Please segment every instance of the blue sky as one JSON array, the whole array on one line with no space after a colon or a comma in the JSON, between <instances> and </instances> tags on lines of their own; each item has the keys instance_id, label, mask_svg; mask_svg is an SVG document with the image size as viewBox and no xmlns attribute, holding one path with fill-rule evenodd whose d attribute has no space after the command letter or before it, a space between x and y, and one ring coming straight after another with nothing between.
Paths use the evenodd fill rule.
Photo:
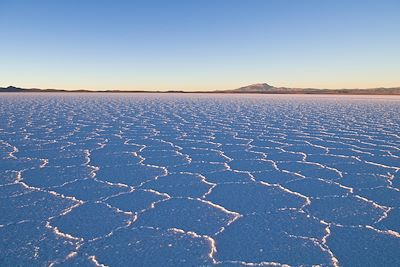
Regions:
<instances>
[{"instance_id":1,"label":"blue sky","mask_svg":"<svg viewBox=\"0 0 400 267\"><path fill-rule=\"evenodd\" d=\"M14 85L24 87L80 89L208 90L236 88L248 84L265 82L278 86L333 88L381 87L400 86L400 1L396 0L177 0L110 1L100 0L73 0L41 1L0 0L0 86Z\"/></svg>"}]
</instances>

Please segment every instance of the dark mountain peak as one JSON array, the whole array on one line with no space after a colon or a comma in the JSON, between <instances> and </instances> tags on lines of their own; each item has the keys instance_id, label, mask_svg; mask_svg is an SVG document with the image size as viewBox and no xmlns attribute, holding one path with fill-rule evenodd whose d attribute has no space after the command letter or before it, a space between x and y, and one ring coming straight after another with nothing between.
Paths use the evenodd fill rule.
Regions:
<instances>
[{"instance_id":1,"label":"dark mountain peak","mask_svg":"<svg viewBox=\"0 0 400 267\"><path fill-rule=\"evenodd\" d=\"M242 87L234 90L234 91L247 92L259 92L271 90L276 89L275 87L270 85L266 83L256 83L258 84L254 84Z\"/></svg>"},{"instance_id":2,"label":"dark mountain peak","mask_svg":"<svg viewBox=\"0 0 400 267\"><path fill-rule=\"evenodd\" d=\"M275 87L267 83L256 83L258 84L249 85L252 86L257 86L265 88L271 88Z\"/></svg>"}]
</instances>

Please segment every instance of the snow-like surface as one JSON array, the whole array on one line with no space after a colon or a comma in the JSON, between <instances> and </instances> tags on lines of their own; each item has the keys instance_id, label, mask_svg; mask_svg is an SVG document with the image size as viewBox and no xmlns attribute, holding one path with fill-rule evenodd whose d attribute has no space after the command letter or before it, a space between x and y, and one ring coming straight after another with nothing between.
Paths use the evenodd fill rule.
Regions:
<instances>
[{"instance_id":1,"label":"snow-like surface","mask_svg":"<svg viewBox=\"0 0 400 267\"><path fill-rule=\"evenodd\" d=\"M210 266L279 266L283 265L364 266L400 266L400 224L400 98L385 96L296 96L260 95L104 94L23 94L0 95L0 266Z\"/></svg>"}]
</instances>

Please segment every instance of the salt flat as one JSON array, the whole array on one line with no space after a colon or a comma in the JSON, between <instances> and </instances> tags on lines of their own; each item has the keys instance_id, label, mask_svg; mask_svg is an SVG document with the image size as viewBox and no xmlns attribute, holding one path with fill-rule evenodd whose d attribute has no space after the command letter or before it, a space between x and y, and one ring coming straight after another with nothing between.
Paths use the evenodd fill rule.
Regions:
<instances>
[{"instance_id":1,"label":"salt flat","mask_svg":"<svg viewBox=\"0 0 400 267\"><path fill-rule=\"evenodd\" d=\"M223 95L191 94L24 94L4 94L0 96L0 266L97 266L286 266L400 266L400 226L400 97L387 96Z\"/></svg>"}]
</instances>

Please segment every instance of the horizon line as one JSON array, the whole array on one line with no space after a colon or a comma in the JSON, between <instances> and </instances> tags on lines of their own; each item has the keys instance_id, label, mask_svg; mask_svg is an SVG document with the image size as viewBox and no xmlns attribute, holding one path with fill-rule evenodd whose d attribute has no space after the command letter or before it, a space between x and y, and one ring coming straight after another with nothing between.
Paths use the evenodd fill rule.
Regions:
<instances>
[{"instance_id":1,"label":"horizon line","mask_svg":"<svg viewBox=\"0 0 400 267\"><path fill-rule=\"evenodd\" d=\"M29 90L41 90L46 91L46 90L69 91L73 92L76 91L101 92L113 92L111 91L120 92L185 92L189 93L202 92L206 92L231 91L253 86L257 86L264 85L269 86L274 89L281 89L304 90L323 90L327 91L332 90L332 91L339 90L364 90L383 89L387 89L400 88L400 85L387 87L388 86L370 87L357 87L349 88L345 87L337 88L329 88L307 87L297 87L275 86L268 83L254 83L234 88L226 89L204 89L198 90L176 89L114 89L116 88L108 89L101 89L81 88L77 89L65 88L55 88L33 87L23 87L12 85L4 86L0 86L0 88L15 88Z\"/></svg>"}]
</instances>

